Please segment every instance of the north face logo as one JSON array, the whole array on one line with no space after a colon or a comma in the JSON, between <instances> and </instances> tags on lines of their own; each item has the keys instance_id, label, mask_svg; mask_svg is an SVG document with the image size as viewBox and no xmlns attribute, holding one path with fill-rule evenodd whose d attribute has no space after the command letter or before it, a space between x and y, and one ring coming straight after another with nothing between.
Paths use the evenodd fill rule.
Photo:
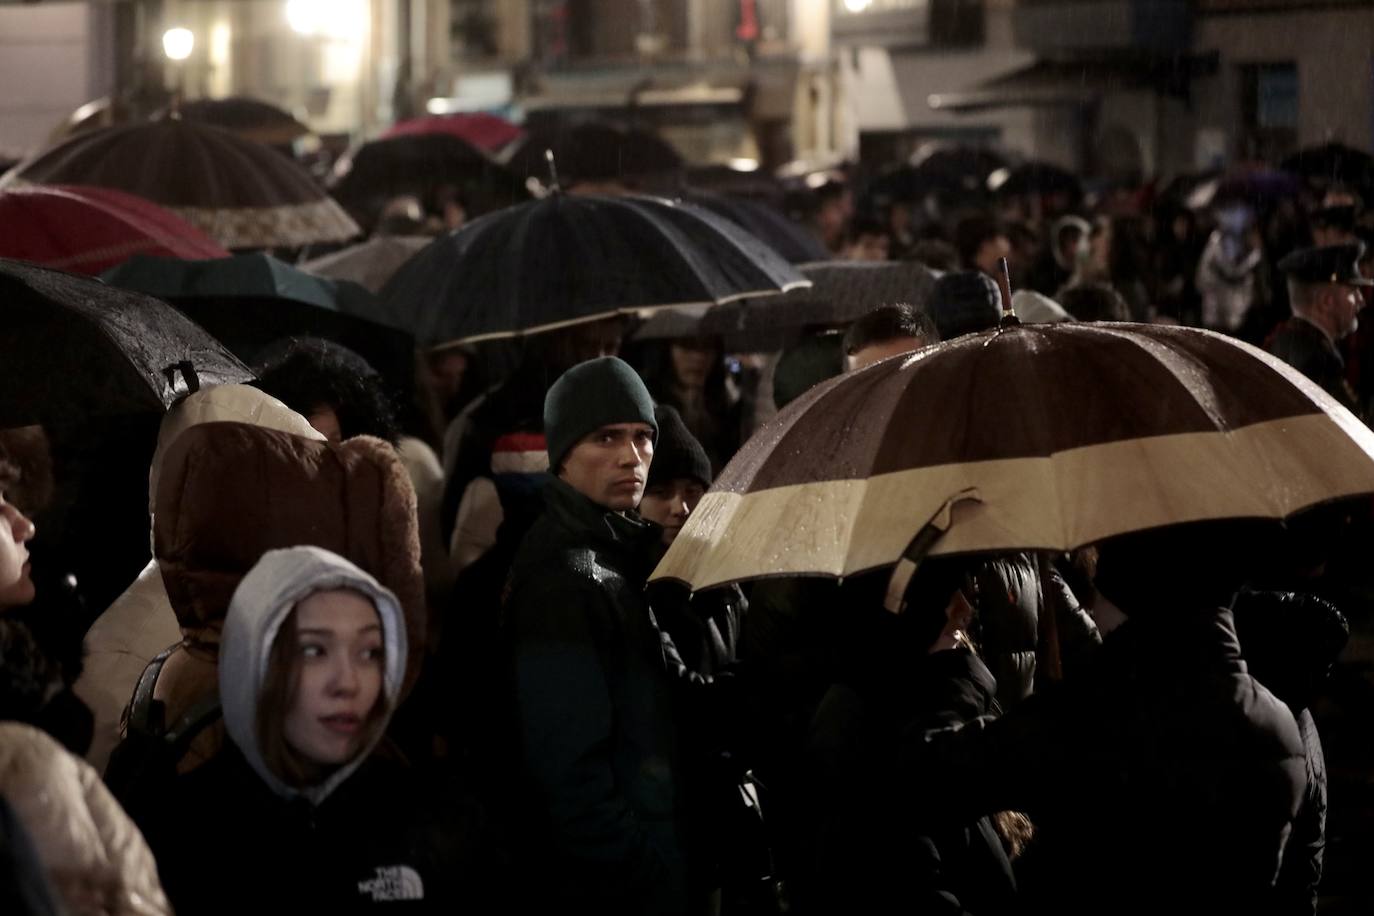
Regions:
<instances>
[{"instance_id":1,"label":"north face logo","mask_svg":"<svg viewBox=\"0 0 1374 916\"><path fill-rule=\"evenodd\" d=\"M376 875L373 879L358 882L358 890L361 895L369 895L374 902L424 899L424 890L422 878L414 869L405 865L380 866L375 869Z\"/></svg>"}]
</instances>

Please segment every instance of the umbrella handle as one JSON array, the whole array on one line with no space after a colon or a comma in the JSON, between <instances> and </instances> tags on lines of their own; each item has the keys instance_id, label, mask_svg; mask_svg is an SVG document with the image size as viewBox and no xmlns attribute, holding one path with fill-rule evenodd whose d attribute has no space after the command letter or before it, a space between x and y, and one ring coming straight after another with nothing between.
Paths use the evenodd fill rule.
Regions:
<instances>
[{"instance_id":1,"label":"umbrella handle","mask_svg":"<svg viewBox=\"0 0 1374 916\"><path fill-rule=\"evenodd\" d=\"M176 385L176 374L179 370L186 383L188 394L197 392L200 387L198 376L191 360L182 360L176 363L163 367L162 372L167 380L169 386L175 391Z\"/></svg>"},{"instance_id":2,"label":"umbrella handle","mask_svg":"<svg viewBox=\"0 0 1374 916\"><path fill-rule=\"evenodd\" d=\"M946 501L937 511L918 531L906 547L891 574L885 595L884 606L889 612L899 615L905 611L905 593L921 562L951 525L954 505L967 501L981 502L981 497L977 488L969 488L959 492Z\"/></svg>"}]
</instances>

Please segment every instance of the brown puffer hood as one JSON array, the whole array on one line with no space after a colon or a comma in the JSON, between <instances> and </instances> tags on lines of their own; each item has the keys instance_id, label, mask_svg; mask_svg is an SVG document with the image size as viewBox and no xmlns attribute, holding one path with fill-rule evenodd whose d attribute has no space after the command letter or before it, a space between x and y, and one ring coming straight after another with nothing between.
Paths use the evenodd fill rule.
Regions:
<instances>
[{"instance_id":1,"label":"brown puffer hood","mask_svg":"<svg viewBox=\"0 0 1374 916\"><path fill-rule=\"evenodd\" d=\"M425 645L426 611L414 490L392 446L377 438L357 437L336 445L241 423L217 422L195 426L179 435L164 455L157 489L153 544L169 599L188 641L208 647L216 646L231 597L242 579L266 551L309 544L340 554L374 577L398 597L405 615L408 657L403 690L408 691L418 676Z\"/></svg>"}]
</instances>

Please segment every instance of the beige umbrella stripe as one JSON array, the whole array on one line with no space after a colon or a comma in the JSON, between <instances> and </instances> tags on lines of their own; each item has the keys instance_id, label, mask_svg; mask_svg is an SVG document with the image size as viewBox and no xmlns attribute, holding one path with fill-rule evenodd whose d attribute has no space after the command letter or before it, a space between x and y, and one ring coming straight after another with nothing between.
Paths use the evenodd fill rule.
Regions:
<instances>
[{"instance_id":1,"label":"beige umbrella stripe","mask_svg":"<svg viewBox=\"0 0 1374 916\"><path fill-rule=\"evenodd\" d=\"M1050 456L962 463L898 471L862 480L833 480L777 487L743 494L715 491L706 495L652 577L681 580L697 590L733 581L779 575L846 576L895 563L915 533L958 491L973 488L980 500L956 505L952 526L931 552L938 554L1034 547L1066 551L1116 534L1185 521L1224 518L1280 519L1320 502L1374 492L1374 434L1343 410L1267 421L1229 432L1186 433L1104 443L1063 451Z\"/></svg>"}]
</instances>

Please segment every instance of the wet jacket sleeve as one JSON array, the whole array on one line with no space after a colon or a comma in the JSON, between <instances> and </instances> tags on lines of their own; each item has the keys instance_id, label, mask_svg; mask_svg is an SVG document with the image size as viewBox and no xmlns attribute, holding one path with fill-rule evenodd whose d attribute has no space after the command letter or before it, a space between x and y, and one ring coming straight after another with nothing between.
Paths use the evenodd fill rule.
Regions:
<instances>
[{"instance_id":1,"label":"wet jacket sleeve","mask_svg":"<svg viewBox=\"0 0 1374 916\"><path fill-rule=\"evenodd\" d=\"M1085 611L1069 586L1057 569L1048 563L1043 566L1049 572L1043 588L1049 606L1048 610L1056 615L1057 628L1062 662L1066 677L1086 665L1102 644L1100 632L1089 614Z\"/></svg>"},{"instance_id":2,"label":"wet jacket sleeve","mask_svg":"<svg viewBox=\"0 0 1374 916\"><path fill-rule=\"evenodd\" d=\"M617 784L613 761L614 708L604 666L614 634L614 612L599 597L550 575L515 592L507 610L514 637L514 663L520 734L527 768L543 798L560 856L576 865L576 879L598 896L637 896L663 882L667 871L662 857Z\"/></svg>"},{"instance_id":3,"label":"wet jacket sleeve","mask_svg":"<svg viewBox=\"0 0 1374 916\"><path fill-rule=\"evenodd\" d=\"M987 684L992 680L979 658L961 649L932 654L923 682L927 713L904 728L899 740L898 759L902 771L921 774L920 783L907 786L906 801L918 818L963 823L1004 810L1031 810L1030 801L1042 796L1054 780L1073 773L1073 763L1064 756L1069 744L1058 731L1056 717L1047 716L1044 695L1033 695L1003 718L990 717L991 699ZM930 792L931 785L960 786L959 792ZM1005 761L1018 761L1011 767Z\"/></svg>"},{"instance_id":4,"label":"wet jacket sleeve","mask_svg":"<svg viewBox=\"0 0 1374 916\"><path fill-rule=\"evenodd\" d=\"M1327 780L1323 749L1310 711L1303 710L1296 718L1306 753L1307 780L1300 809L1284 852L1276 886L1276 912L1312 914L1317 911L1318 891L1322 876L1325 844L1327 800Z\"/></svg>"}]
</instances>

